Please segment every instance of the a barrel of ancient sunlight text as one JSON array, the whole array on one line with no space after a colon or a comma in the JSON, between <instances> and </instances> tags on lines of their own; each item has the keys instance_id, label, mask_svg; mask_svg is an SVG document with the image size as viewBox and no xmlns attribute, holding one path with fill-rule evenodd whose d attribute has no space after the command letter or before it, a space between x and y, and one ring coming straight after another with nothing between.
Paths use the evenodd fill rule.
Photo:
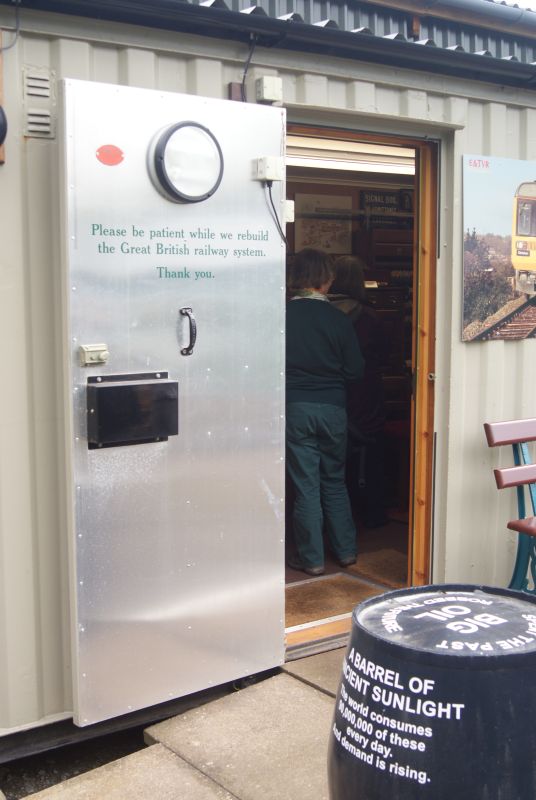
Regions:
<instances>
[{"instance_id":1,"label":"a barrel of ancient sunlight text","mask_svg":"<svg viewBox=\"0 0 536 800\"><path fill-rule=\"evenodd\" d=\"M435 585L390 592L362 603L353 612L351 638L345 655L330 737L328 761L330 799L336 800L535 800L536 788L536 598L529 594L496 588L461 585Z\"/></svg>"}]
</instances>

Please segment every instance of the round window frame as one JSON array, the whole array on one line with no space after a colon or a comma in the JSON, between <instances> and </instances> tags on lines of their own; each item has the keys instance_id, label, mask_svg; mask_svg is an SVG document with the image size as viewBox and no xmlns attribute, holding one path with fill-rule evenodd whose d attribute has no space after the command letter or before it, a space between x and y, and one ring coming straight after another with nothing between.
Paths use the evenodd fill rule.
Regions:
<instances>
[{"instance_id":1,"label":"round window frame","mask_svg":"<svg viewBox=\"0 0 536 800\"><path fill-rule=\"evenodd\" d=\"M7 121L7 117L4 110L2 106L0 106L0 145L1 147L4 143L7 135L8 125Z\"/></svg>"},{"instance_id":2,"label":"round window frame","mask_svg":"<svg viewBox=\"0 0 536 800\"><path fill-rule=\"evenodd\" d=\"M224 168L224 160L222 150L214 134L206 127L197 122L189 120L173 124L157 135L151 158L155 176L161 188L169 198L176 202L191 203L201 202L211 197L217 190L222 180ZM219 158L219 171L217 179L209 190L200 195L190 195L178 190L169 177L165 165L165 150L172 135L182 128L193 128L199 129L209 136L216 148Z\"/></svg>"}]
</instances>

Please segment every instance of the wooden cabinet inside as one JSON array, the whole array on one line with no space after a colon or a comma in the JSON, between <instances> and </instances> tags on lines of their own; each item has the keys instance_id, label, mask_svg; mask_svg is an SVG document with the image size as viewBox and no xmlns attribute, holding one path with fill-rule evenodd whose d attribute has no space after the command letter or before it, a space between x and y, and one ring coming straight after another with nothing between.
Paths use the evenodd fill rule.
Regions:
<instances>
[{"instance_id":1,"label":"wooden cabinet inside","mask_svg":"<svg viewBox=\"0 0 536 800\"><path fill-rule=\"evenodd\" d=\"M385 361L381 366L385 420L382 437L385 459L384 474L387 506L405 512L408 506L411 399L412 384L411 371L411 288L403 286L385 286L367 290L367 298L381 321L386 344L385 351Z\"/></svg>"},{"instance_id":2,"label":"wooden cabinet inside","mask_svg":"<svg viewBox=\"0 0 536 800\"><path fill-rule=\"evenodd\" d=\"M386 362L381 370L388 375L406 374L411 361L412 319L412 294L410 286L400 286L386 285L366 290L367 301L371 304L382 321L387 345L387 353Z\"/></svg>"},{"instance_id":3,"label":"wooden cabinet inside","mask_svg":"<svg viewBox=\"0 0 536 800\"><path fill-rule=\"evenodd\" d=\"M388 230L378 229L372 231L371 262L369 266L373 269L379 269L393 271L411 271L413 263L413 233L412 229L402 230Z\"/></svg>"},{"instance_id":4,"label":"wooden cabinet inside","mask_svg":"<svg viewBox=\"0 0 536 800\"><path fill-rule=\"evenodd\" d=\"M367 265L366 278L389 286L398 285L411 286L413 275L413 229L388 229L378 228L368 231L360 231L355 235L354 253L362 258Z\"/></svg>"}]
</instances>

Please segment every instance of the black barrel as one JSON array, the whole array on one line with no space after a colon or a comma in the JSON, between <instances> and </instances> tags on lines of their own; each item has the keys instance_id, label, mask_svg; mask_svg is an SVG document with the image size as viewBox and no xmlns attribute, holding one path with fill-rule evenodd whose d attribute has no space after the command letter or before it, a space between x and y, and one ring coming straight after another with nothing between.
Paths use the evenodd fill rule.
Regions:
<instances>
[{"instance_id":1,"label":"black barrel","mask_svg":"<svg viewBox=\"0 0 536 800\"><path fill-rule=\"evenodd\" d=\"M344 662L330 739L328 761L330 800L536 800L536 598L531 595L498 588L443 584L390 592L362 603L353 611L352 632Z\"/></svg>"}]
</instances>

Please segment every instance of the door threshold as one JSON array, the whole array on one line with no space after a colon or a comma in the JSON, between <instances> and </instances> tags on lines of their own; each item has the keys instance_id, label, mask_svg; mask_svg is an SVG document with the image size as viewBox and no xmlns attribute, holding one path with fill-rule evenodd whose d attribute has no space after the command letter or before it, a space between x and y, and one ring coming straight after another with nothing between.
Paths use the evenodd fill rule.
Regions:
<instances>
[{"instance_id":1,"label":"door threshold","mask_svg":"<svg viewBox=\"0 0 536 800\"><path fill-rule=\"evenodd\" d=\"M329 651L346 645L351 631L351 624L352 612L351 612L290 627L285 630L286 642L285 661L290 661L307 656Z\"/></svg>"},{"instance_id":2,"label":"door threshold","mask_svg":"<svg viewBox=\"0 0 536 800\"><path fill-rule=\"evenodd\" d=\"M352 616L352 612L348 612L341 614L332 616L324 619L314 620L297 625L288 627L285 629L285 633L288 634L297 632L320 626L327 625L334 622L338 622L342 620L347 619Z\"/></svg>"}]
</instances>

